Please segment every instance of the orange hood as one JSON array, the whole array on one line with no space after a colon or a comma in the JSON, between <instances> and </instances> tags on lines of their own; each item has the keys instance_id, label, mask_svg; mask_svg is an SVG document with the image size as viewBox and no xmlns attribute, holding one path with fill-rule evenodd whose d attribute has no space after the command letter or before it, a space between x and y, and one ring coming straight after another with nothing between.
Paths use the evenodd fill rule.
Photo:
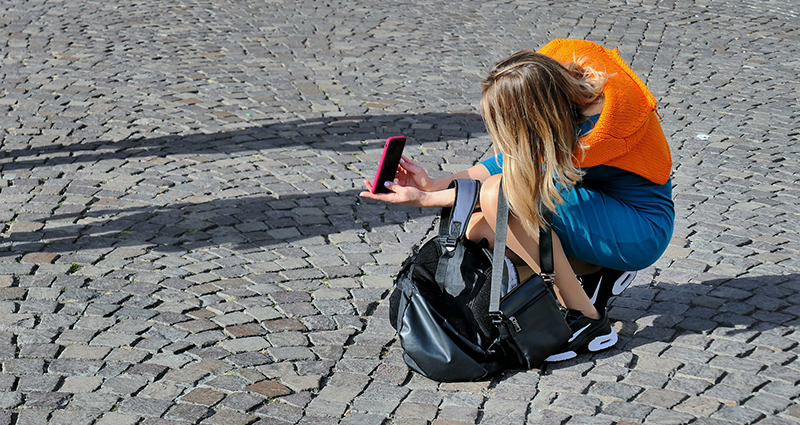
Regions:
<instances>
[{"instance_id":1,"label":"orange hood","mask_svg":"<svg viewBox=\"0 0 800 425\"><path fill-rule=\"evenodd\" d=\"M578 166L589 167L600 165L613 166L639 175L657 184L665 184L670 177L672 165L670 150L656 114L656 99L641 80L622 59L616 49L611 50L586 40L555 39L538 51L563 63L574 61L585 56L585 64L599 71L606 72L609 78L603 90L605 98L603 108L598 121L590 134L580 139L586 149L584 158L582 153L577 152Z\"/></svg>"}]
</instances>

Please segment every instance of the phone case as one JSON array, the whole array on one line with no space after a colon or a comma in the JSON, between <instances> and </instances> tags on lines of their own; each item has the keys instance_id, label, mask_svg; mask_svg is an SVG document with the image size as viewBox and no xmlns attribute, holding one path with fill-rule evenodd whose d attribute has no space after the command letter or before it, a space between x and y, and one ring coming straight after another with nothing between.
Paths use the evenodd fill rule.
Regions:
<instances>
[{"instance_id":1,"label":"phone case","mask_svg":"<svg viewBox=\"0 0 800 425\"><path fill-rule=\"evenodd\" d=\"M396 171L400 161L406 140L405 136L394 136L388 138L384 146L383 152L373 184L372 193L391 193L384 185L384 181L393 181L395 177Z\"/></svg>"}]
</instances>

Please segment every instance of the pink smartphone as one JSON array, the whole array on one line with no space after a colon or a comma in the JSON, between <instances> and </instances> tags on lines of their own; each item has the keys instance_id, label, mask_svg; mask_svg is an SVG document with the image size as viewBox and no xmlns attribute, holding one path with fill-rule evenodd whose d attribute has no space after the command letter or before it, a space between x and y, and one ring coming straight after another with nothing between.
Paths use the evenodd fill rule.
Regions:
<instances>
[{"instance_id":1,"label":"pink smartphone","mask_svg":"<svg viewBox=\"0 0 800 425\"><path fill-rule=\"evenodd\" d=\"M402 136L395 136L388 138L385 144L382 157L372 186L372 193L391 193L384 185L385 182L394 180L406 141L406 137Z\"/></svg>"}]
</instances>

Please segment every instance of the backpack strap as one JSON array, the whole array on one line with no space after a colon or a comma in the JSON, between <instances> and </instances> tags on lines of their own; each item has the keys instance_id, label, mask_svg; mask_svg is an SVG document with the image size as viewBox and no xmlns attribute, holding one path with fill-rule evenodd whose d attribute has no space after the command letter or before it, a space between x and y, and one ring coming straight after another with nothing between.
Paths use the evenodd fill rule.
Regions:
<instances>
[{"instance_id":1,"label":"backpack strap","mask_svg":"<svg viewBox=\"0 0 800 425\"><path fill-rule=\"evenodd\" d=\"M465 236L468 223L477 204L480 192L480 181L467 179L458 179L452 181L448 188L456 187L455 198L453 206L443 208L441 212L441 220L439 228L439 236L443 237L446 248L450 251L454 249L458 241Z\"/></svg>"},{"instance_id":2,"label":"backpack strap","mask_svg":"<svg viewBox=\"0 0 800 425\"><path fill-rule=\"evenodd\" d=\"M460 276L460 269L464 254L466 248L460 242L465 236L468 224L479 198L481 182L477 180L459 179L452 181L448 187L456 189L453 207L442 209L438 237L444 249L440 256L436 271L435 279L438 285L446 292L455 296L463 290L464 284L462 279L448 279L448 276Z\"/></svg>"},{"instance_id":3,"label":"backpack strap","mask_svg":"<svg viewBox=\"0 0 800 425\"><path fill-rule=\"evenodd\" d=\"M501 291L504 268L508 221L509 206L504 193L501 180L499 188L494 247L493 249L491 287L490 293L489 312L490 316L495 317L503 314L500 310ZM546 227L540 228L539 239L540 264L541 274L547 284L552 288L554 272L552 241L552 212L544 207L542 213Z\"/></svg>"}]
</instances>

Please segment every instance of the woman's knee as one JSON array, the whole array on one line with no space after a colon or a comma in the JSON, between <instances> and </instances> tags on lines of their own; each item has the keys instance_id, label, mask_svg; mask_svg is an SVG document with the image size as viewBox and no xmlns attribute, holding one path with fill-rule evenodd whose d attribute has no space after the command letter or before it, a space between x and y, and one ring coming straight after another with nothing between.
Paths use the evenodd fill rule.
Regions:
<instances>
[{"instance_id":1,"label":"woman's knee","mask_svg":"<svg viewBox=\"0 0 800 425\"><path fill-rule=\"evenodd\" d=\"M485 238L489 243L491 247L493 245L494 237L494 232L485 219L485 217L482 212L474 212L469 222L466 234L467 239L478 243Z\"/></svg>"},{"instance_id":2,"label":"woman's knee","mask_svg":"<svg viewBox=\"0 0 800 425\"><path fill-rule=\"evenodd\" d=\"M493 219L496 215L498 195L500 188L501 174L497 174L487 179L481 186L480 201L481 210Z\"/></svg>"}]
</instances>

